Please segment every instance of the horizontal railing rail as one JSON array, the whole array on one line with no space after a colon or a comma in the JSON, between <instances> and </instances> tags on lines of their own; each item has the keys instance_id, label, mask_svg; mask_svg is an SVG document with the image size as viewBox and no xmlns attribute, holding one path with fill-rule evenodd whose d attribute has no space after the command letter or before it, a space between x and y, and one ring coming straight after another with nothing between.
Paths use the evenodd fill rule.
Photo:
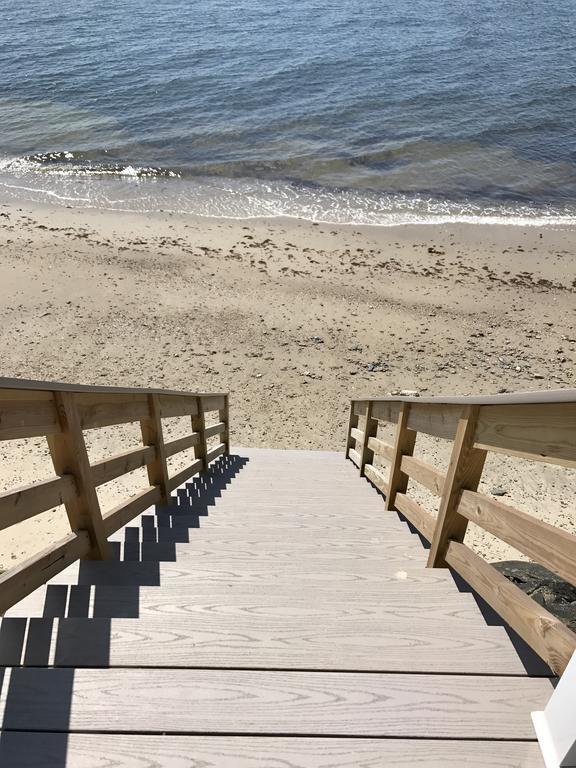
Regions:
<instances>
[{"instance_id":1,"label":"horizontal railing rail","mask_svg":"<svg viewBox=\"0 0 576 768\"><path fill-rule=\"evenodd\" d=\"M71 530L67 536L0 575L0 614L80 558L105 559L109 553L107 538L153 504L168 502L171 492L195 474L207 470L210 462L229 451L229 402L227 393L191 393L144 389L95 387L8 379L0 379L0 441L36 437L46 437L54 471L53 476L22 487L10 489L0 494L0 531L64 504ZM139 422L142 446L90 463L84 430ZM147 471L149 485L108 511L102 512L96 488L144 466ZM189 435L165 443L162 418L189 417L191 422ZM167 458L193 447L194 460L171 477ZM205 416L216 411L217 422L207 426ZM210 439L218 442L212 447L207 447Z\"/></svg>"},{"instance_id":2,"label":"horizontal railing rail","mask_svg":"<svg viewBox=\"0 0 576 768\"><path fill-rule=\"evenodd\" d=\"M351 402L346 454L370 482L383 493L387 510L398 510L430 543L428 567L451 567L546 661L555 673L561 674L576 649L576 634L464 543L467 526L472 522L576 586L576 536L477 491L487 456L491 452L576 469L576 389L552 392L509 394L483 397L411 398L402 397L368 398ZM448 441L453 445L446 473L413 455L418 432ZM434 515L407 492L410 478L439 499L438 516ZM390 444L378 437L379 423L395 425L394 443ZM375 463L377 459L389 468L387 476Z\"/></svg>"}]
</instances>

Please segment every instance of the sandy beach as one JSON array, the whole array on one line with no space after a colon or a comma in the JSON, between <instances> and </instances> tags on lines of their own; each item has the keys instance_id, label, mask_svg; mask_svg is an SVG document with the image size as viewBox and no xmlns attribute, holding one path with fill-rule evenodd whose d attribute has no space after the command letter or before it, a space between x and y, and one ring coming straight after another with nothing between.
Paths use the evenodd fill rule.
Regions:
<instances>
[{"instance_id":1,"label":"sandy beach","mask_svg":"<svg viewBox=\"0 0 576 768\"><path fill-rule=\"evenodd\" d=\"M234 445L343 450L349 398L363 394L382 395L401 388L431 395L536 390L573 387L576 368L576 240L570 228L448 224L393 227L334 226L291 219L225 220L163 214L150 215L57 207L0 204L1 375L91 384L157 387L195 391L231 391L231 437ZM574 472L537 465L510 469L504 460L487 473L486 487L501 486L511 502L555 524L574 530L570 505ZM60 509L4 532L0 541L0 569L37 550L39 540L63 535L67 524ZM2 481L6 488L35 479L47 459L40 441L1 443ZM497 559L512 554L507 546L473 532L479 549ZM101 456L122 449L124 436L113 432L93 439ZM441 446L422 446L422 450L442 467L446 459ZM117 490L104 491L104 503L112 500Z\"/></svg>"}]
</instances>

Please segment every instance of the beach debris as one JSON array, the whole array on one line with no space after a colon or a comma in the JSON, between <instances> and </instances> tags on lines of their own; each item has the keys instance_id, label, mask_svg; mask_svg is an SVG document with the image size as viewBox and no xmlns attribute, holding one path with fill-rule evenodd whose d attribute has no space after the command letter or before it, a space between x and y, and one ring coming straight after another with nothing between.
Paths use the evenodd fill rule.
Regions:
<instances>
[{"instance_id":1,"label":"beach debris","mask_svg":"<svg viewBox=\"0 0 576 768\"><path fill-rule=\"evenodd\" d=\"M408 573L405 571L397 571L395 574L395 578L398 580L406 580L408 577Z\"/></svg>"},{"instance_id":2,"label":"beach debris","mask_svg":"<svg viewBox=\"0 0 576 768\"><path fill-rule=\"evenodd\" d=\"M366 369L370 372L384 372L389 370L389 366L387 362L379 360L365 364Z\"/></svg>"},{"instance_id":3,"label":"beach debris","mask_svg":"<svg viewBox=\"0 0 576 768\"><path fill-rule=\"evenodd\" d=\"M393 389L389 394L393 396L410 397L420 397L420 392L416 390L402 389Z\"/></svg>"}]
</instances>

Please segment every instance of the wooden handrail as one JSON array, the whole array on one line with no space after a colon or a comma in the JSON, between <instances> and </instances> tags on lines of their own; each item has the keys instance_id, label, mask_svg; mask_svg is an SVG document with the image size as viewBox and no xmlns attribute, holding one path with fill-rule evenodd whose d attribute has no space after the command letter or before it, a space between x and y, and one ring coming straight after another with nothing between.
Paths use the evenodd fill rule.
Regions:
<instances>
[{"instance_id":1,"label":"wooden handrail","mask_svg":"<svg viewBox=\"0 0 576 768\"><path fill-rule=\"evenodd\" d=\"M0 614L79 558L105 558L108 554L108 537L154 503L168 503L171 491L199 472L207 469L210 462L229 451L229 407L227 393L194 393L147 389L99 387L0 378L0 440L43 436L47 439L54 468L54 476L23 487L11 489L0 495L0 529L4 529L42 513L64 503L72 532L66 537L0 575ZM142 446L90 463L83 430L138 421L142 434ZM149 485L109 511L101 511L95 488L141 467L147 467ZM165 443L162 418L191 417L191 434ZM193 447L195 455L183 469L171 477L167 457ZM206 425L206 413L216 412L217 423Z\"/></svg>"},{"instance_id":2,"label":"wooden handrail","mask_svg":"<svg viewBox=\"0 0 576 768\"><path fill-rule=\"evenodd\" d=\"M521 393L479 397L408 398L402 397L363 398L351 401L346 454L360 467L368 480L384 494L386 508L398 511L430 542L429 567L449 567L458 572L531 647L544 658L554 672L561 674L576 649L576 634L522 591L463 542L469 520L511 545L561 577L576 585L576 536L477 492L487 454L491 452L567 467L576 467L576 389L550 392ZM414 454L418 432L450 441L453 449L446 475ZM440 498L439 514L435 516L409 494L408 483L410 479ZM394 447L380 439L372 424L369 438L359 426L365 418L395 425L396 435ZM374 463L361 463L361 452L367 448L391 467L387 478Z\"/></svg>"},{"instance_id":3,"label":"wooden handrail","mask_svg":"<svg viewBox=\"0 0 576 768\"><path fill-rule=\"evenodd\" d=\"M533 391L516 393L506 393L493 395L471 396L420 396L416 397L410 396L395 396L391 395L378 397L370 396L355 398L352 403L365 403L369 401L373 403L399 403L404 402L422 404L489 405L545 404L560 403L576 403L576 389L562 389L560 390L550 390L537 392Z\"/></svg>"},{"instance_id":4,"label":"wooden handrail","mask_svg":"<svg viewBox=\"0 0 576 768\"><path fill-rule=\"evenodd\" d=\"M166 396L175 396L180 395L186 398L190 397L209 396L228 397L228 393L223 392L211 393L195 392L150 388L104 386L98 385L86 385L74 383L53 382L0 377L0 389L6 389L26 391L31 390L38 392L42 391L51 393L59 391L73 392L77 393L82 392L104 394L154 394Z\"/></svg>"}]
</instances>

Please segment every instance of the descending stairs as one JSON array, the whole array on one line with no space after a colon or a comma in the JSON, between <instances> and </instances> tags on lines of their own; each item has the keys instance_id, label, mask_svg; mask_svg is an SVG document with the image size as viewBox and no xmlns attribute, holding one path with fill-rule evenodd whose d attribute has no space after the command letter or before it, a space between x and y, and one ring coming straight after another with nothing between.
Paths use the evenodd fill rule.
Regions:
<instances>
[{"instance_id":1,"label":"descending stairs","mask_svg":"<svg viewBox=\"0 0 576 768\"><path fill-rule=\"evenodd\" d=\"M77 562L11 609L0 627L0 663L6 667L0 703L4 727L0 742L1 766L237 766L241 768L416 765L423 766L542 766L529 714L546 703L552 689L544 668L527 667L503 626L488 626L472 594L460 591L448 569L426 569L426 549L396 512L385 512L378 491L358 478L358 471L338 453L252 449L219 458L209 472L175 491L171 505L148 510L112 537L114 560Z\"/></svg>"}]
</instances>

